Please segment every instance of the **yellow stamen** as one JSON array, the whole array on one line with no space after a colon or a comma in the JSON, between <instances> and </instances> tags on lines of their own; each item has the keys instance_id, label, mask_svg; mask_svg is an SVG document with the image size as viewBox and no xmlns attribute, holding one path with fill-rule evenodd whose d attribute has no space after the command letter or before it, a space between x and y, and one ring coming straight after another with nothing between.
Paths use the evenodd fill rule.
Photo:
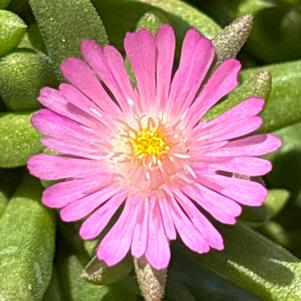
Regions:
<instances>
[{"instance_id":1,"label":"yellow stamen","mask_svg":"<svg viewBox=\"0 0 301 301\"><path fill-rule=\"evenodd\" d=\"M141 159L148 157L152 157L152 161L157 161L158 158L168 152L170 148L166 142L166 138L162 135L158 129L142 128L140 131L136 132L135 138L129 138L133 148L133 154L136 158Z\"/></svg>"}]
</instances>

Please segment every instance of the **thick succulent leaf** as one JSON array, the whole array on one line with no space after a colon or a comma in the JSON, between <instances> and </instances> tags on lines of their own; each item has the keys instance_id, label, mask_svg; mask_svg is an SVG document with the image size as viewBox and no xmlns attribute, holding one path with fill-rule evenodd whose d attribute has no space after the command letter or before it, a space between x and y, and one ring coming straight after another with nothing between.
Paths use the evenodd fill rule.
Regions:
<instances>
[{"instance_id":1,"label":"thick succulent leaf","mask_svg":"<svg viewBox=\"0 0 301 301\"><path fill-rule=\"evenodd\" d=\"M29 156L42 151L43 147L40 143L40 136L38 132L33 128L30 122L31 113L0 113L0 167L15 167L25 165Z\"/></svg>"},{"instance_id":2,"label":"thick succulent leaf","mask_svg":"<svg viewBox=\"0 0 301 301\"><path fill-rule=\"evenodd\" d=\"M207 255L200 256L189 252L190 256L193 256L201 265L214 271L223 277L244 288L266 301L294 301L301 300L301 289L300 285L301 273L301 264L300 260L281 247L244 225L239 224L234 227L224 227L221 231L223 235L225 243L225 250L221 252L212 251Z\"/></svg>"},{"instance_id":3,"label":"thick succulent leaf","mask_svg":"<svg viewBox=\"0 0 301 301\"><path fill-rule=\"evenodd\" d=\"M27 27L23 20L17 15L9 11L5 10L0 10L0 33L1 31L0 40L0 56L4 55L10 51L15 47L17 46L26 30Z\"/></svg>"},{"instance_id":4,"label":"thick succulent leaf","mask_svg":"<svg viewBox=\"0 0 301 301\"><path fill-rule=\"evenodd\" d=\"M55 228L54 216L40 202L42 188L38 180L26 175L21 185L7 206L5 211L0 220L0 299L9 301L22 300L29 300L36 301L41 300L48 286L51 277L52 269L52 263L54 254Z\"/></svg>"},{"instance_id":5,"label":"thick succulent leaf","mask_svg":"<svg viewBox=\"0 0 301 301\"><path fill-rule=\"evenodd\" d=\"M80 56L80 44L83 39L88 38L94 39L100 43L103 44L108 42L108 40L105 29L102 22L95 9L89 0L79 0L75 1L71 0L50 0L46 1L36 0L30 0L30 4L45 42L49 55L53 62L59 78L61 79L59 68L60 64L64 58L72 56Z\"/></svg>"},{"instance_id":6,"label":"thick succulent leaf","mask_svg":"<svg viewBox=\"0 0 301 301\"><path fill-rule=\"evenodd\" d=\"M40 104L37 100L40 89L44 86L56 86L57 82L54 74L51 68L49 58L41 52L37 52L27 49L18 49L8 54L0 60L0 94L7 108L12 111L32 111L39 108Z\"/></svg>"},{"instance_id":7,"label":"thick succulent leaf","mask_svg":"<svg viewBox=\"0 0 301 301\"><path fill-rule=\"evenodd\" d=\"M135 288L134 292L130 291L131 285L126 282L121 285L119 283L114 286L99 285L89 282L81 276L83 267L79 260L77 256L68 254L63 254L60 252L58 260L58 266L60 273L60 279L62 287L63 294L68 296L68 300L77 301L104 301L108 300L113 301L136 301L137 299L136 295L137 289Z\"/></svg>"},{"instance_id":8,"label":"thick succulent leaf","mask_svg":"<svg viewBox=\"0 0 301 301\"><path fill-rule=\"evenodd\" d=\"M157 11L167 18L175 30L178 38L181 40L188 28L195 27L206 36L212 38L220 31L220 27L211 19L201 12L189 5L179 0L108 0L104 0L100 1L96 0L92 0L92 1L106 25L110 41L121 49L123 48L123 42L124 36L127 31L134 31L138 21L144 13L151 11Z\"/></svg>"},{"instance_id":9,"label":"thick succulent leaf","mask_svg":"<svg viewBox=\"0 0 301 301\"><path fill-rule=\"evenodd\" d=\"M84 269L82 276L85 279L91 282L98 284L103 284L108 285L114 283L123 278L127 276L133 269L132 259L129 256L125 258L120 262L112 267L108 267L104 261L102 261L95 257L91 259Z\"/></svg>"},{"instance_id":10,"label":"thick succulent leaf","mask_svg":"<svg viewBox=\"0 0 301 301\"><path fill-rule=\"evenodd\" d=\"M177 248L173 248L173 260L169 269L166 294L169 300L178 301L196 301L200 300L221 301L228 301L232 300L239 301L258 301L262 300L245 290L235 285L206 268L203 267L194 260L182 252Z\"/></svg>"}]
</instances>

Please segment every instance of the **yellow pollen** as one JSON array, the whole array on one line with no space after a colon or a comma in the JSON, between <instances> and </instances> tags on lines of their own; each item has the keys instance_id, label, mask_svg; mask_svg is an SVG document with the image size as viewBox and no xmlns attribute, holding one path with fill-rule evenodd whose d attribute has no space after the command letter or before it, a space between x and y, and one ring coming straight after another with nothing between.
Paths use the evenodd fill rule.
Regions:
<instances>
[{"instance_id":1,"label":"yellow pollen","mask_svg":"<svg viewBox=\"0 0 301 301\"><path fill-rule=\"evenodd\" d=\"M133 152L134 156L140 159L144 158L149 156L157 158L167 153L170 148L166 142L166 138L162 135L158 129L152 129L144 128L137 132L136 133L135 138L130 138L131 143L133 148Z\"/></svg>"}]
</instances>

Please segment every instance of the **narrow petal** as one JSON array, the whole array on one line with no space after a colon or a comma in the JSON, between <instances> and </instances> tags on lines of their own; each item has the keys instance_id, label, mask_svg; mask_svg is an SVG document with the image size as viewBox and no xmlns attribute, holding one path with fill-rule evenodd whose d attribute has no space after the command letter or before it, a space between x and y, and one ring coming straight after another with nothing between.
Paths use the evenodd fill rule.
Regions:
<instances>
[{"instance_id":1,"label":"narrow petal","mask_svg":"<svg viewBox=\"0 0 301 301\"><path fill-rule=\"evenodd\" d=\"M108 148L104 147L101 142L97 145L90 145L87 143L85 144L83 140L82 143L79 141L73 141L71 142L65 141L59 138L58 139L50 137L44 137L41 141L42 144L48 148L64 154L76 156L88 159L98 160L103 159L104 156L108 154Z\"/></svg>"},{"instance_id":2,"label":"narrow petal","mask_svg":"<svg viewBox=\"0 0 301 301\"><path fill-rule=\"evenodd\" d=\"M140 258L146 251L148 239L149 209L149 200L147 199L140 199L140 200L137 204L138 208L138 212L137 223L135 227L131 249L132 255L137 258Z\"/></svg>"},{"instance_id":3,"label":"narrow petal","mask_svg":"<svg viewBox=\"0 0 301 301\"><path fill-rule=\"evenodd\" d=\"M32 116L31 121L34 126L43 134L49 136L54 137L68 141L74 142L82 140L85 141L97 141L99 138L95 136L89 128L85 127L78 123L68 118L53 112L47 109L41 109L36 113Z\"/></svg>"},{"instance_id":4,"label":"narrow petal","mask_svg":"<svg viewBox=\"0 0 301 301\"><path fill-rule=\"evenodd\" d=\"M211 247L218 250L222 250L224 247L223 240L221 235L208 220L193 203L188 197L179 190L176 190L177 199L179 203L195 227L206 239L206 240Z\"/></svg>"},{"instance_id":5,"label":"narrow petal","mask_svg":"<svg viewBox=\"0 0 301 301\"><path fill-rule=\"evenodd\" d=\"M146 109L150 108L155 98L156 94L156 53L156 45L153 37L149 31L145 29L142 29L137 32L133 33L127 33L124 42L124 47L126 52L128 56L135 74L140 100L142 102L142 106Z\"/></svg>"},{"instance_id":6,"label":"narrow petal","mask_svg":"<svg viewBox=\"0 0 301 301\"><path fill-rule=\"evenodd\" d=\"M126 197L126 193L121 193L115 195L102 206L90 215L84 222L80 228L80 235L83 239L88 240L96 238L103 230L109 222L114 214L124 201Z\"/></svg>"},{"instance_id":7,"label":"narrow petal","mask_svg":"<svg viewBox=\"0 0 301 301\"><path fill-rule=\"evenodd\" d=\"M175 240L176 238L176 231L175 227L170 210L170 209L167 203L169 200L164 196L163 196L159 198L159 205L160 209L165 232L169 240Z\"/></svg>"},{"instance_id":8,"label":"narrow petal","mask_svg":"<svg viewBox=\"0 0 301 301\"><path fill-rule=\"evenodd\" d=\"M88 176L87 175L95 173L105 173L105 164L102 162L93 160L81 159L74 158L63 156L50 155L44 154L39 154L31 157L28 161L28 167L31 174L44 180L55 180L67 178Z\"/></svg>"},{"instance_id":9,"label":"narrow petal","mask_svg":"<svg viewBox=\"0 0 301 301\"><path fill-rule=\"evenodd\" d=\"M175 226L182 240L185 244L188 247L192 250L200 254L208 252L210 248L207 242L205 237L196 229L190 220L182 210L176 200L172 200L169 204Z\"/></svg>"},{"instance_id":10,"label":"narrow petal","mask_svg":"<svg viewBox=\"0 0 301 301\"><path fill-rule=\"evenodd\" d=\"M219 149L212 151L210 154L211 157L220 157L243 156L259 156L267 154L276 150L282 145L281 140L275 136L270 134L260 134L254 135L249 137L236 140L230 142L225 146Z\"/></svg>"},{"instance_id":11,"label":"narrow petal","mask_svg":"<svg viewBox=\"0 0 301 301\"><path fill-rule=\"evenodd\" d=\"M59 86L60 91L63 96L68 100L67 107L74 106L77 110L77 116L80 111L84 112L87 117L93 122L92 127L101 132L105 135L107 135L117 128L115 126L114 119L110 116L111 121L109 124L106 120L108 119L102 112L99 107L88 98L76 88L69 84L64 83Z\"/></svg>"},{"instance_id":12,"label":"narrow petal","mask_svg":"<svg viewBox=\"0 0 301 301\"><path fill-rule=\"evenodd\" d=\"M105 84L110 90L123 111L127 111L129 107L127 100L127 98L133 98L134 96L133 90L130 83L129 78L125 69L122 56L120 54L116 49L111 46L107 46L103 49L93 40L85 39L81 44L81 51L86 62L94 69L98 76Z\"/></svg>"},{"instance_id":13,"label":"narrow petal","mask_svg":"<svg viewBox=\"0 0 301 301\"><path fill-rule=\"evenodd\" d=\"M45 87L41 89L40 94L38 98L39 102L45 106L47 108L63 116L67 117L84 125L88 125L93 127L95 125L93 120L91 120L90 116L86 116L86 115L81 113L83 113L80 109L76 110L75 111L73 107L69 105L68 106L68 101L64 98L60 91L57 90L52 88L46 87Z\"/></svg>"},{"instance_id":14,"label":"narrow petal","mask_svg":"<svg viewBox=\"0 0 301 301\"><path fill-rule=\"evenodd\" d=\"M61 65L61 69L64 76L70 83L76 87L81 91L100 107L103 111L114 116L117 116L121 113L118 107L106 92L98 80L95 76L90 68L85 62L78 58L67 58Z\"/></svg>"},{"instance_id":15,"label":"narrow petal","mask_svg":"<svg viewBox=\"0 0 301 301\"><path fill-rule=\"evenodd\" d=\"M207 181L204 185L196 184L192 187L188 186L188 185L182 188L182 191L186 194L216 219L221 222L227 224L236 224L236 217L240 215L241 211L241 207L237 203L230 199L222 195L217 192L211 190L206 187Z\"/></svg>"},{"instance_id":16,"label":"narrow petal","mask_svg":"<svg viewBox=\"0 0 301 301\"><path fill-rule=\"evenodd\" d=\"M217 68L210 78L201 92L192 105L189 109L185 117L188 127L191 128L197 123L202 116L224 96L237 87L238 83L238 76L241 66L238 60L232 59L228 59Z\"/></svg>"},{"instance_id":17,"label":"narrow petal","mask_svg":"<svg viewBox=\"0 0 301 301\"><path fill-rule=\"evenodd\" d=\"M112 266L116 264L124 258L128 252L130 248L135 227L137 220L138 211L138 207L135 202L140 200L133 197L129 197L125 202L125 206L119 218L116 223L109 232L103 239L98 247L97 252L97 256L100 260L104 260L108 266Z\"/></svg>"},{"instance_id":18,"label":"narrow petal","mask_svg":"<svg viewBox=\"0 0 301 301\"><path fill-rule=\"evenodd\" d=\"M255 157L238 157L234 158L224 158L224 160L220 162L204 163L198 163L193 165L193 167L201 172L204 168L211 167L216 170L230 172L244 175L253 176L261 176L266 174L271 171L272 167L270 161L263 159Z\"/></svg>"},{"instance_id":19,"label":"narrow petal","mask_svg":"<svg viewBox=\"0 0 301 301\"><path fill-rule=\"evenodd\" d=\"M145 255L147 260L151 266L158 270L164 269L168 266L170 259L170 249L169 245L164 229L162 219L160 212L159 206L156 199L152 199L150 202L150 206L148 228L148 240L147 249Z\"/></svg>"},{"instance_id":20,"label":"narrow petal","mask_svg":"<svg viewBox=\"0 0 301 301\"><path fill-rule=\"evenodd\" d=\"M109 201L115 194L121 193L121 189L115 185L107 185L109 186L101 187L96 191L80 199L75 200L69 204L60 211L60 216L63 221L68 222L80 220L92 212L97 208L107 201Z\"/></svg>"},{"instance_id":21,"label":"narrow petal","mask_svg":"<svg viewBox=\"0 0 301 301\"><path fill-rule=\"evenodd\" d=\"M96 191L104 185L109 183L111 179L107 177L101 180L100 181L100 177L95 178L93 174L93 177L87 177L84 179L79 179L61 182L53 185L44 190L42 198L42 203L47 206L53 208L62 208L70 203L82 198Z\"/></svg>"},{"instance_id":22,"label":"narrow petal","mask_svg":"<svg viewBox=\"0 0 301 301\"><path fill-rule=\"evenodd\" d=\"M169 104L172 104L171 111L174 116L181 114L189 107L195 98L196 94L212 63L214 56L214 48L210 40L201 37L193 49L186 49L187 45L189 42L189 32L184 40L183 49L179 67L173 79L169 99Z\"/></svg>"},{"instance_id":23,"label":"narrow petal","mask_svg":"<svg viewBox=\"0 0 301 301\"><path fill-rule=\"evenodd\" d=\"M258 206L262 205L267 195L267 190L259 183L253 181L231 177L222 176L217 174L204 174L200 180L203 184L219 193L228 197L232 199L241 204L252 206Z\"/></svg>"},{"instance_id":24,"label":"narrow petal","mask_svg":"<svg viewBox=\"0 0 301 301\"><path fill-rule=\"evenodd\" d=\"M158 101L157 105L163 109L168 99L168 94L169 94L171 78L174 58L175 48L176 43L175 39L175 35L173 30L171 26L164 24L159 28L155 40L157 51L157 62L156 75L157 83L156 81L157 89L157 94L156 101Z\"/></svg>"}]
</instances>

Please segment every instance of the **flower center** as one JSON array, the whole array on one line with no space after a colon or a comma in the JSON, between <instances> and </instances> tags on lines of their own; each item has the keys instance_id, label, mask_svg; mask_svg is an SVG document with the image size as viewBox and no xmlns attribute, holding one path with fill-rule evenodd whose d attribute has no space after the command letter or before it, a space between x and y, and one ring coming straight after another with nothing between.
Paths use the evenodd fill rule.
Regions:
<instances>
[{"instance_id":1,"label":"flower center","mask_svg":"<svg viewBox=\"0 0 301 301\"><path fill-rule=\"evenodd\" d=\"M137 158L142 160L148 156L155 157L158 159L169 151L170 147L167 143L166 138L158 129L143 128L139 131L135 133L135 138L129 137L129 139L133 148L133 155Z\"/></svg>"}]
</instances>

